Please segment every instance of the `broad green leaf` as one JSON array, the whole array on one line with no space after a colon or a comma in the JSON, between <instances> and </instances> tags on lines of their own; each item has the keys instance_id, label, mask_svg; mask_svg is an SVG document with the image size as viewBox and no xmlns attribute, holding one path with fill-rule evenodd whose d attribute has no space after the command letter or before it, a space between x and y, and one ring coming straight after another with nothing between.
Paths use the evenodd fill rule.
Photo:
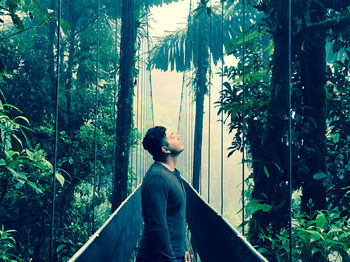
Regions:
<instances>
[{"instance_id":1,"label":"broad green leaf","mask_svg":"<svg viewBox=\"0 0 350 262\"><path fill-rule=\"evenodd\" d=\"M58 180L62 187L63 187L65 180L65 179L60 173L56 172L55 176L57 180Z\"/></svg>"},{"instance_id":2,"label":"broad green leaf","mask_svg":"<svg viewBox=\"0 0 350 262\"><path fill-rule=\"evenodd\" d=\"M322 229L323 229L325 224L326 224L326 220L325 213L324 215L321 211L317 216L315 222L316 222L316 226Z\"/></svg>"},{"instance_id":3,"label":"broad green leaf","mask_svg":"<svg viewBox=\"0 0 350 262\"><path fill-rule=\"evenodd\" d=\"M268 204L260 203L260 201L256 200L253 200L249 201L246 207L247 212L247 216L249 216L253 214L258 211L267 212L269 212L272 208L272 206Z\"/></svg>"},{"instance_id":4,"label":"broad green leaf","mask_svg":"<svg viewBox=\"0 0 350 262\"><path fill-rule=\"evenodd\" d=\"M7 157L10 157L12 159L14 157L19 155L19 153L17 151L9 150L5 153L9 156Z\"/></svg>"}]
</instances>

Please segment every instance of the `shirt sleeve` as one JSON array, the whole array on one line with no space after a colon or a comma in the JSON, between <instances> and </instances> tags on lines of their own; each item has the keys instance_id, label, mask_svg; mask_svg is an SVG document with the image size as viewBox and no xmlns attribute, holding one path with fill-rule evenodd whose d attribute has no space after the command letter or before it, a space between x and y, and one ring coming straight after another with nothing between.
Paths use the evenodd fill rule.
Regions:
<instances>
[{"instance_id":1,"label":"shirt sleeve","mask_svg":"<svg viewBox=\"0 0 350 262\"><path fill-rule=\"evenodd\" d=\"M168 194L167 185L165 181L162 177L158 176L151 176L148 181L144 188L144 195L143 193L145 207L147 210L147 220L148 218L151 233L155 246L158 247L158 250L163 257L163 262L175 262L175 256L172 249L171 245L169 232L166 219L167 206L167 202Z\"/></svg>"}]
</instances>

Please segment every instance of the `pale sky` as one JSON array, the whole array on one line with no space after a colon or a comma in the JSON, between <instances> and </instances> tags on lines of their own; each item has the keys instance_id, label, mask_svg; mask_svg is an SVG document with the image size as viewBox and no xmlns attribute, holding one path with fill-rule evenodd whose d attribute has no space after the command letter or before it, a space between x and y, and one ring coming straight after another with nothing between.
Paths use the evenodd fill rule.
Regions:
<instances>
[{"instance_id":1,"label":"pale sky","mask_svg":"<svg viewBox=\"0 0 350 262\"><path fill-rule=\"evenodd\" d=\"M162 125L176 131L179 117L179 109L182 81L183 75L175 72L164 72L157 70L152 70L152 83L155 119L155 125ZM228 151L226 150L231 144L233 134L228 134L225 124L224 132L224 214L235 227L240 223L240 215L235 215L241 207L240 199L242 166L240 153L236 153L227 160ZM211 157L210 161L211 171L211 206L220 212L220 207L221 177L220 179L221 131L220 116L217 116L217 108L213 105L219 98L219 92L221 88L221 79L216 73L221 70L221 65L216 68L212 67L213 73L213 80L211 104ZM164 35L181 27L187 26L187 18L189 10L189 1L186 0L151 9L150 32L152 37ZM206 200L207 194L208 138L208 110L208 96L205 97L205 104L203 126L202 171L202 196ZM181 161L185 161L188 153L183 153L182 159L178 159L181 165ZM228 57L224 60L228 62L233 59ZM186 141L187 137L182 137L182 142ZM245 168L247 175L248 170Z\"/></svg>"},{"instance_id":2,"label":"pale sky","mask_svg":"<svg viewBox=\"0 0 350 262\"><path fill-rule=\"evenodd\" d=\"M153 70L152 73L153 95L154 101L155 123L157 125L162 125L176 131L178 119L182 80L182 74L168 71L166 73L159 70ZM151 9L150 31L151 37L157 37L165 35L170 31L174 31L179 28L186 27L187 23L187 18L189 10L189 1L181 1L159 7L155 7Z\"/></svg>"}]
</instances>

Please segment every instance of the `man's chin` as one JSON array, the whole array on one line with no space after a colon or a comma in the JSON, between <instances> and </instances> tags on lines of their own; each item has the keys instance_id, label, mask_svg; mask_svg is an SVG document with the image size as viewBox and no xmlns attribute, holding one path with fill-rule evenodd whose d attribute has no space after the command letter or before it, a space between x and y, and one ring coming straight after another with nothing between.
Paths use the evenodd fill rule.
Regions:
<instances>
[{"instance_id":1,"label":"man's chin","mask_svg":"<svg viewBox=\"0 0 350 262\"><path fill-rule=\"evenodd\" d=\"M182 154L180 153L184 150L184 146L182 149L178 150L172 150L171 152L173 156L178 156L180 154Z\"/></svg>"}]
</instances>

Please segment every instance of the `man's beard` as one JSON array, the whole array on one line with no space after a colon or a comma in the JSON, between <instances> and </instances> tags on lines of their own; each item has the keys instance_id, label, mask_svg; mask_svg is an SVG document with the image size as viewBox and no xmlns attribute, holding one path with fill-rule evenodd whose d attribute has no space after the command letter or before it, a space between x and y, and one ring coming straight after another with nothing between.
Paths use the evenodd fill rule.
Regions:
<instances>
[{"instance_id":1,"label":"man's beard","mask_svg":"<svg viewBox=\"0 0 350 262\"><path fill-rule=\"evenodd\" d=\"M184 148L180 150L170 149L169 149L171 153L170 154L174 157L178 156L184 149Z\"/></svg>"}]
</instances>

